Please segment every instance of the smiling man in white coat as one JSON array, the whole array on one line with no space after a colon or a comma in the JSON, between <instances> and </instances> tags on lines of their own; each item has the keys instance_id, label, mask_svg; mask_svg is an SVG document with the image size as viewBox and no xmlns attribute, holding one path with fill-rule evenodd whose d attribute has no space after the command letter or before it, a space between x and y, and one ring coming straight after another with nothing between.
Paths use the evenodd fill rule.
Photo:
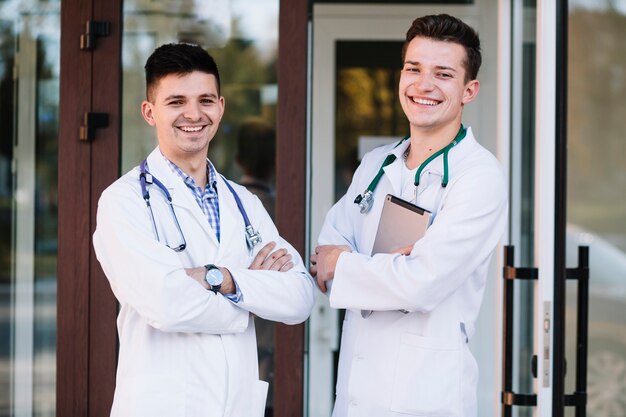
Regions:
<instances>
[{"instance_id":1,"label":"smiling man in white coat","mask_svg":"<svg viewBox=\"0 0 626 417\"><path fill-rule=\"evenodd\" d=\"M462 21L447 14L417 18L408 31L403 51L399 91L400 102L410 126L410 135L401 142L378 148L365 155L346 194L329 212L319 237L319 244L311 258L311 270L323 292L329 291L331 307L346 309L340 353L334 417L386 417L397 416L476 417L478 368L467 344L473 334L485 286L489 261L506 225L507 189L499 162L475 140L472 130L461 124L463 107L474 100L479 90L477 75L481 61L480 43L477 33ZM371 255L383 205L388 193L432 212L432 222L422 238L410 245ZM378 184L373 179L380 171Z\"/></svg>"},{"instance_id":2,"label":"smiling man in white coat","mask_svg":"<svg viewBox=\"0 0 626 417\"><path fill-rule=\"evenodd\" d=\"M141 112L147 123L155 128L158 146L142 163L107 188L100 198L97 215L97 226L93 239L95 252L121 306L117 322L120 343L116 387L111 416L128 416L260 417L264 415L267 383L259 380L254 321L252 315L288 324L300 323L307 319L314 304L315 285L294 248L282 239L259 199L242 187L221 177L207 157L209 144L216 134L226 104L220 92L219 74L213 58L199 46L186 44L167 44L156 49L146 63L147 100L142 103Z\"/></svg>"}]
</instances>

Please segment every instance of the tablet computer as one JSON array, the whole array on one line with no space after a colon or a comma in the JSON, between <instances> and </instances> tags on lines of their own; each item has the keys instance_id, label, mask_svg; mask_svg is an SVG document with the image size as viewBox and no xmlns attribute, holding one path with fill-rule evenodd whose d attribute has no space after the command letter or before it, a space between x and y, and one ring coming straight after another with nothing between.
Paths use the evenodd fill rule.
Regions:
<instances>
[{"instance_id":1,"label":"tablet computer","mask_svg":"<svg viewBox=\"0 0 626 417\"><path fill-rule=\"evenodd\" d=\"M389 194L385 198L377 231L372 252L372 255L379 253L390 253L397 249L412 245L424 235L430 223L431 216L431 212L411 203Z\"/></svg>"}]
</instances>

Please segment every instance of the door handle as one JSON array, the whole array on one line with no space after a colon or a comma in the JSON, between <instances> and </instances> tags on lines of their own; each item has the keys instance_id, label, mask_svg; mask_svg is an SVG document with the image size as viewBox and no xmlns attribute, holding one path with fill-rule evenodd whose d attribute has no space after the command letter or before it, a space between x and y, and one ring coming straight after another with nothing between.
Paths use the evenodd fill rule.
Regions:
<instances>
[{"instance_id":1,"label":"door handle","mask_svg":"<svg viewBox=\"0 0 626 417\"><path fill-rule=\"evenodd\" d=\"M513 372L514 286L514 280L538 280L538 268L522 268L514 266L514 247L509 245L504 247L503 290L503 361L501 403L503 404L502 417L512 417L512 406L537 406L537 394L520 394L513 391ZM577 294L576 361L576 385L575 392L564 396L565 406L575 407L575 417L586 417L587 387L588 319L589 311L589 246L578 246L578 266L574 268L566 268L566 279L577 280L578 288ZM533 355L531 363L533 377L537 378L537 367L538 355Z\"/></svg>"}]
</instances>

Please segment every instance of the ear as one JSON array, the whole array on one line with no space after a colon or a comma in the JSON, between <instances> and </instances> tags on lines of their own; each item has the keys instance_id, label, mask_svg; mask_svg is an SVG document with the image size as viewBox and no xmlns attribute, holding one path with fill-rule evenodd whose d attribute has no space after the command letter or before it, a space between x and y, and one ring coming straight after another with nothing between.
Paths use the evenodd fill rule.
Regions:
<instances>
[{"instance_id":1,"label":"ear","mask_svg":"<svg viewBox=\"0 0 626 417\"><path fill-rule=\"evenodd\" d=\"M145 121L151 126L155 126L156 123L153 116L152 104L149 102L144 100L141 105L141 113Z\"/></svg>"},{"instance_id":2,"label":"ear","mask_svg":"<svg viewBox=\"0 0 626 417\"><path fill-rule=\"evenodd\" d=\"M478 93L480 89L480 83L479 81L475 79L476 80L472 80L466 84L465 89L462 100L462 104L466 104L474 100L478 94Z\"/></svg>"},{"instance_id":3,"label":"ear","mask_svg":"<svg viewBox=\"0 0 626 417\"><path fill-rule=\"evenodd\" d=\"M220 108L220 122L224 114L225 108L225 100L223 96L220 96L218 101Z\"/></svg>"}]
</instances>

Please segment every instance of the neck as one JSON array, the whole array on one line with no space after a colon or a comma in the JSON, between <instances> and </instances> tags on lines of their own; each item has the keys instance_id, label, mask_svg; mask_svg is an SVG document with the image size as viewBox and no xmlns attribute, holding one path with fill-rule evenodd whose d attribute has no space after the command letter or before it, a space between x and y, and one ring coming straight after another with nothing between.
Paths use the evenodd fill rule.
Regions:
<instances>
[{"instance_id":1,"label":"neck","mask_svg":"<svg viewBox=\"0 0 626 417\"><path fill-rule=\"evenodd\" d=\"M420 165L433 154L450 144L459 131L461 125L460 121L457 123L452 123L447 125L440 129L434 130L411 129L410 145L409 152L406 159L406 166L410 169L414 169Z\"/></svg>"},{"instance_id":2,"label":"neck","mask_svg":"<svg viewBox=\"0 0 626 417\"><path fill-rule=\"evenodd\" d=\"M165 155L166 158L178 166L181 170L194 179L197 186L203 189L207 183L207 166L206 157L201 155L192 157L184 156L186 157L180 157L176 155Z\"/></svg>"}]
</instances>

